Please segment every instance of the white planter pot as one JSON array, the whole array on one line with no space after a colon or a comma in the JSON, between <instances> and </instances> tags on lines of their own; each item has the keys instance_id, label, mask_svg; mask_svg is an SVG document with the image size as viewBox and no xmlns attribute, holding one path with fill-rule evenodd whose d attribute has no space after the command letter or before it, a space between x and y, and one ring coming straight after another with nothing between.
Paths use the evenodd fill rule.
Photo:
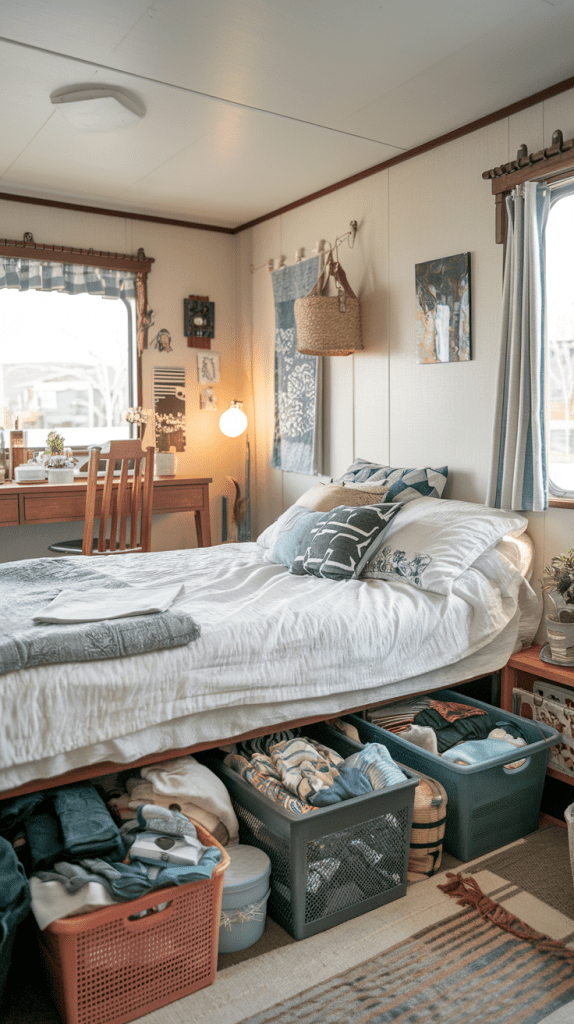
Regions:
<instances>
[{"instance_id":1,"label":"white planter pot","mask_svg":"<svg viewBox=\"0 0 574 1024\"><path fill-rule=\"evenodd\" d=\"M574 621L562 621L554 617L546 616L546 627L551 654L554 661L561 662L572 665L574 664ZM571 615L571 612L566 613L562 612L562 616Z\"/></svg>"},{"instance_id":2,"label":"white planter pot","mask_svg":"<svg viewBox=\"0 0 574 1024\"><path fill-rule=\"evenodd\" d=\"M177 455L172 452L157 452L155 456L155 472L157 476L175 476L177 469Z\"/></svg>"},{"instance_id":3,"label":"white planter pot","mask_svg":"<svg viewBox=\"0 0 574 1024\"><path fill-rule=\"evenodd\" d=\"M61 468L47 468L48 484L62 484L66 485L74 483L74 471L73 467L65 467Z\"/></svg>"}]
</instances>

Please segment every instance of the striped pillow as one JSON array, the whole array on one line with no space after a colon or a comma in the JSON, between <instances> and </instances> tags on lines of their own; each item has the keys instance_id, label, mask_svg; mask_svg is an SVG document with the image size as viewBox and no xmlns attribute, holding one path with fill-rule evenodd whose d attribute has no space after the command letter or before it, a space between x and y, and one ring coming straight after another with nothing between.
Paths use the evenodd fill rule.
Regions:
<instances>
[{"instance_id":1,"label":"striped pillow","mask_svg":"<svg viewBox=\"0 0 574 1024\"><path fill-rule=\"evenodd\" d=\"M346 485L366 484L370 486L375 484L389 488L384 500L388 502L398 501L404 503L423 496L441 498L446 485L448 474L448 467L444 466L436 469L429 467L406 469L387 466L361 459L357 459L336 482Z\"/></svg>"}]
</instances>

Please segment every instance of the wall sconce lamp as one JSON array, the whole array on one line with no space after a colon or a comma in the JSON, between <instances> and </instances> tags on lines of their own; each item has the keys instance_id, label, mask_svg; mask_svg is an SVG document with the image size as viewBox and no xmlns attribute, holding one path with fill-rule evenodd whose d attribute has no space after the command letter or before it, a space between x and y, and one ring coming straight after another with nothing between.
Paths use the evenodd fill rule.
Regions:
<instances>
[{"instance_id":1,"label":"wall sconce lamp","mask_svg":"<svg viewBox=\"0 0 574 1024\"><path fill-rule=\"evenodd\" d=\"M245 431L248 423L247 418L242 409L242 402L237 400L233 400L229 409L222 414L219 421L220 430L227 436L232 437L236 437Z\"/></svg>"},{"instance_id":2,"label":"wall sconce lamp","mask_svg":"<svg viewBox=\"0 0 574 1024\"><path fill-rule=\"evenodd\" d=\"M244 498L241 498L239 483L231 478L235 488L236 496L233 511L233 517L238 526L238 542L251 541L250 488L250 450L249 439L246 434L245 490ZM248 419L242 409L242 401L233 400L229 408L221 416L219 420L219 426L222 433L229 437L238 437L247 429ZM227 500L224 496L223 501L224 514L223 518L222 541L227 540Z\"/></svg>"}]
</instances>

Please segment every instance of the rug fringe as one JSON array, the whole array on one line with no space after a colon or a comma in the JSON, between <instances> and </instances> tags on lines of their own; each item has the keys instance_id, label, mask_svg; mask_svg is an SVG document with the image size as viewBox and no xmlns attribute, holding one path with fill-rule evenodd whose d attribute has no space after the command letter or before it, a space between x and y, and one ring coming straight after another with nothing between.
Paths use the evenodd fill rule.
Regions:
<instances>
[{"instance_id":1,"label":"rug fringe","mask_svg":"<svg viewBox=\"0 0 574 1024\"><path fill-rule=\"evenodd\" d=\"M460 873L447 872L447 878L452 879L448 882L437 886L449 896L457 899L457 904L461 906L473 906L484 920L490 920L498 927L520 938L530 942L539 950L549 952L565 959L574 959L574 950L567 947L559 940L555 940L535 930L484 894L472 876L465 877Z\"/></svg>"}]
</instances>

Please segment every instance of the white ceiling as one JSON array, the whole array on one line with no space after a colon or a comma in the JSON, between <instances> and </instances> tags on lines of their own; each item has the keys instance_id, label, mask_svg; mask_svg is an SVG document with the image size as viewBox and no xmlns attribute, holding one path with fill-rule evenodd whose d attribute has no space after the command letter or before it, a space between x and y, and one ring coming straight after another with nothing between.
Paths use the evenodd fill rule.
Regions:
<instances>
[{"instance_id":1,"label":"white ceiling","mask_svg":"<svg viewBox=\"0 0 574 1024\"><path fill-rule=\"evenodd\" d=\"M239 226L574 75L574 0L153 0L0 0L0 191L48 198L229 227ZM103 84L126 88L146 106L146 116L133 128L111 133L78 134L49 99L54 90L82 83Z\"/></svg>"}]
</instances>

